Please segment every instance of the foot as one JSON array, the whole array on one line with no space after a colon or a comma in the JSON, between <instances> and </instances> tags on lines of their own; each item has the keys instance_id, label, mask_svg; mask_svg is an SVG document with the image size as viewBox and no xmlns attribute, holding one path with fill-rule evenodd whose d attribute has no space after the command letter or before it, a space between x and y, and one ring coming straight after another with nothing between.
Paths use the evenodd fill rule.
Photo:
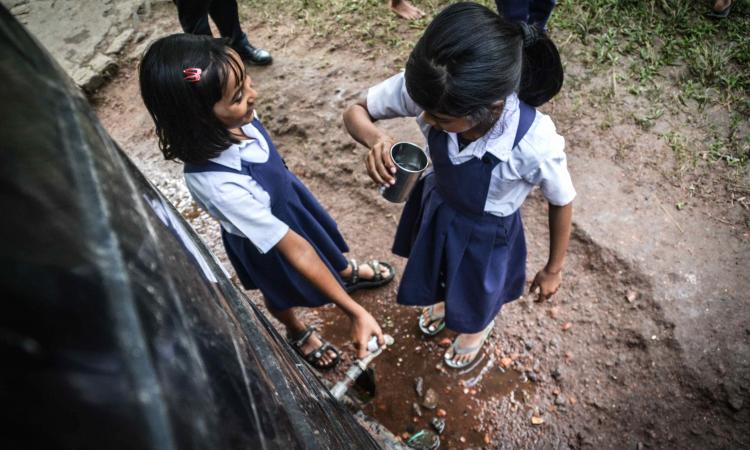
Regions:
<instances>
[{"instance_id":1,"label":"foot","mask_svg":"<svg viewBox=\"0 0 750 450\"><path fill-rule=\"evenodd\" d=\"M732 2L731 0L716 0L714 3L713 8L712 8L714 13L722 13L728 8L731 6Z\"/></svg>"},{"instance_id":2,"label":"foot","mask_svg":"<svg viewBox=\"0 0 750 450\"><path fill-rule=\"evenodd\" d=\"M321 370L326 370L331 369L337 365L340 359L340 354L337 349L317 336L316 331L314 327L306 327L300 322L299 326L294 329L288 328L289 333L288 338L290 343L297 352L310 364L314 367Z\"/></svg>"},{"instance_id":3,"label":"foot","mask_svg":"<svg viewBox=\"0 0 750 450\"><path fill-rule=\"evenodd\" d=\"M477 333L463 333L456 336L452 345L446 352L444 356L444 361L450 366L454 368L463 368L473 363L494 326L495 322L494 319L485 329Z\"/></svg>"},{"instance_id":4,"label":"foot","mask_svg":"<svg viewBox=\"0 0 750 450\"><path fill-rule=\"evenodd\" d=\"M378 287L389 283L395 277L395 269L389 264L376 260L372 260L359 264L354 259L350 259L347 266L340 274L347 292L351 293L359 289L365 288L369 289Z\"/></svg>"},{"instance_id":5,"label":"foot","mask_svg":"<svg viewBox=\"0 0 750 450\"><path fill-rule=\"evenodd\" d=\"M375 273L372 267L369 262L359 264L359 275L360 279L365 280L373 280ZM353 269L351 262L350 262L346 269L340 272L341 277L344 279L350 279L352 275ZM380 272L383 278L387 278L390 274L390 270L387 266L381 265L380 268Z\"/></svg>"},{"instance_id":6,"label":"foot","mask_svg":"<svg viewBox=\"0 0 750 450\"><path fill-rule=\"evenodd\" d=\"M243 38L238 42L232 45L232 47L239 55L243 61L249 64L262 65L266 65L271 64L272 58L269 52L263 49L257 48L250 44L246 36L243 35Z\"/></svg>"},{"instance_id":7,"label":"foot","mask_svg":"<svg viewBox=\"0 0 750 450\"><path fill-rule=\"evenodd\" d=\"M445 304L443 301L430 307L423 309L419 322L424 325L424 327L420 326L422 332L430 336L435 335L444 328Z\"/></svg>"},{"instance_id":8,"label":"foot","mask_svg":"<svg viewBox=\"0 0 750 450\"><path fill-rule=\"evenodd\" d=\"M407 0L390 0L390 9L399 16L405 19L410 20L415 20L424 17L425 13L413 5Z\"/></svg>"},{"instance_id":9,"label":"foot","mask_svg":"<svg viewBox=\"0 0 750 450\"><path fill-rule=\"evenodd\" d=\"M323 344L322 340L315 334L312 334L307 340L301 347L301 352L305 355L309 354L322 346ZM332 349L328 349L321 357L319 360L321 366L330 366L337 356L336 352Z\"/></svg>"}]
</instances>

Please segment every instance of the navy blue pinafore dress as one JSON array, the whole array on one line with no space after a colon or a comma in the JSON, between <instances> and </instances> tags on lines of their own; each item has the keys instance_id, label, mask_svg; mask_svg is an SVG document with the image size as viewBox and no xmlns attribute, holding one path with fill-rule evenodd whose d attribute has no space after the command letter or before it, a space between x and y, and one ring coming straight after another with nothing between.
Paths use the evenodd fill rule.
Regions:
<instances>
[{"instance_id":1,"label":"navy blue pinafore dress","mask_svg":"<svg viewBox=\"0 0 750 450\"><path fill-rule=\"evenodd\" d=\"M525 286L526 244L520 210L504 218L484 212L493 169L501 161L490 153L457 165L451 163L448 152L448 134L431 128L427 139L434 171L421 180L406 203L398 226L392 251L396 254L408 258L396 299L400 304L426 306L445 300L446 327L460 333L474 333L483 330L499 312L503 304L521 297ZM534 120L536 110L521 101L520 119L513 146L517 145Z\"/></svg>"},{"instance_id":2,"label":"navy blue pinafore dress","mask_svg":"<svg viewBox=\"0 0 750 450\"><path fill-rule=\"evenodd\" d=\"M256 118L252 123L259 130L269 146L269 159L263 163L250 163L242 160L242 170L238 171L210 161L204 164L185 164L185 172L221 171L245 174L252 177L270 196L272 214L309 242L340 283L339 272L345 269L348 263L343 253L350 251L335 222L304 185L286 166L266 130ZM326 304L331 301L294 269L275 247L264 254L260 253L249 239L228 232L222 227L222 238L228 256L245 289L260 289L270 307L280 310L296 307L316 307Z\"/></svg>"}]
</instances>

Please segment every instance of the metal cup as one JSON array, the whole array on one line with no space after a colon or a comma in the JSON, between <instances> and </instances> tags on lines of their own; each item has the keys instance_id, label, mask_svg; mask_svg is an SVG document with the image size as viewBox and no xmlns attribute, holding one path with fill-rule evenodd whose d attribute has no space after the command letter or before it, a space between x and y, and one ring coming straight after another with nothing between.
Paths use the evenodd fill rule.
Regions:
<instances>
[{"instance_id":1,"label":"metal cup","mask_svg":"<svg viewBox=\"0 0 750 450\"><path fill-rule=\"evenodd\" d=\"M421 176L422 172L428 167L428 158L423 149L414 144L407 142L400 142L393 145L390 150L390 156L396 167L395 182L396 183L382 190L382 196L390 202L399 203L406 201L409 195Z\"/></svg>"}]
</instances>

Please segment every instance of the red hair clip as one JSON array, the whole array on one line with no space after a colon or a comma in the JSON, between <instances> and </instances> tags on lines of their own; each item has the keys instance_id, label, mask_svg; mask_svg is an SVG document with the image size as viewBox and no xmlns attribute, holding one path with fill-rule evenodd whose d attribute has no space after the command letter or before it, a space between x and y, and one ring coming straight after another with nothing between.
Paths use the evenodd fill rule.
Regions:
<instances>
[{"instance_id":1,"label":"red hair clip","mask_svg":"<svg viewBox=\"0 0 750 450\"><path fill-rule=\"evenodd\" d=\"M184 80L189 82L196 83L200 81L202 72L202 69L198 68L188 68L183 70L183 74L185 75Z\"/></svg>"}]
</instances>

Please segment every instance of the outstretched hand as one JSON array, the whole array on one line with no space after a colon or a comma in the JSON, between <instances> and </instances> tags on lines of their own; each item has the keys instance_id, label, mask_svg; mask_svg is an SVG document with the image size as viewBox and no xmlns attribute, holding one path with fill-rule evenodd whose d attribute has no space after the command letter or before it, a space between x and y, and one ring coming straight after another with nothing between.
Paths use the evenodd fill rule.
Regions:
<instances>
[{"instance_id":1,"label":"outstretched hand","mask_svg":"<svg viewBox=\"0 0 750 450\"><path fill-rule=\"evenodd\" d=\"M351 334L357 353L357 357L360 359L368 355L368 342L372 336L376 336L378 345L383 348L385 347L385 340L381 328L377 322L369 312L363 310L352 318L351 330Z\"/></svg>"},{"instance_id":2,"label":"outstretched hand","mask_svg":"<svg viewBox=\"0 0 750 450\"><path fill-rule=\"evenodd\" d=\"M538 289L538 294L535 300L537 303L548 299L558 291L562 281L562 271L553 272L547 271L545 267L536 274L536 275L530 287L529 292L531 294Z\"/></svg>"},{"instance_id":3,"label":"outstretched hand","mask_svg":"<svg viewBox=\"0 0 750 450\"><path fill-rule=\"evenodd\" d=\"M386 187L395 183L394 175L396 172L395 164L390 155L390 149L395 143L393 139L387 136L380 139L373 145L368 153L365 161L368 173L372 180L382 186Z\"/></svg>"}]
</instances>

